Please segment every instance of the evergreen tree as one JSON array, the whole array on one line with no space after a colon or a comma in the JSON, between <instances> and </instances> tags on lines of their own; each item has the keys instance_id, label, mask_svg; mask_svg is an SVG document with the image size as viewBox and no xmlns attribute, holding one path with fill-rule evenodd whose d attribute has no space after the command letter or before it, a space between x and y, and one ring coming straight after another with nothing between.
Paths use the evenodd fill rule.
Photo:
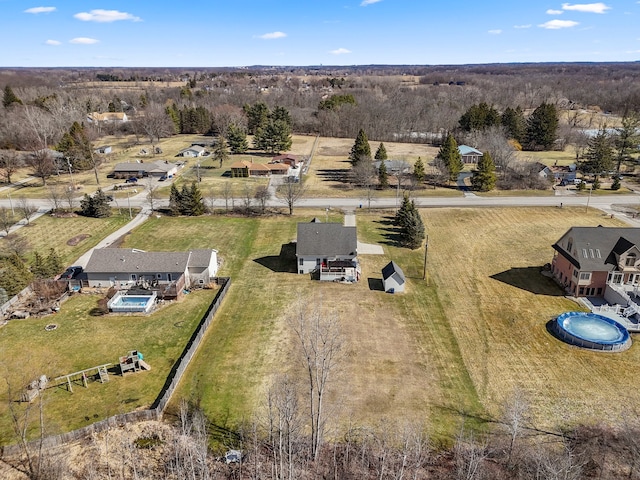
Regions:
<instances>
[{"instance_id":1,"label":"evergreen tree","mask_svg":"<svg viewBox=\"0 0 640 480\"><path fill-rule=\"evenodd\" d=\"M258 129L266 125L269 117L269 107L263 102L259 102L251 106L247 104L244 105L243 110L247 118L247 123L248 133L252 135L256 133Z\"/></svg>"},{"instance_id":2,"label":"evergreen tree","mask_svg":"<svg viewBox=\"0 0 640 480\"><path fill-rule=\"evenodd\" d=\"M510 107L506 108L501 117L501 123L505 130L508 138L515 140L521 144L524 142L526 130L526 121L522 110L519 106L514 109Z\"/></svg>"},{"instance_id":3,"label":"evergreen tree","mask_svg":"<svg viewBox=\"0 0 640 480\"><path fill-rule=\"evenodd\" d=\"M228 145L232 154L241 154L246 152L249 148L246 133L243 128L238 126L232 123L229 127L227 135L228 137Z\"/></svg>"},{"instance_id":4,"label":"evergreen tree","mask_svg":"<svg viewBox=\"0 0 640 480\"><path fill-rule=\"evenodd\" d=\"M478 162L476 170L474 170L471 182L474 189L478 191L487 192L491 190L495 187L496 181L495 165L489 152L485 152Z\"/></svg>"},{"instance_id":5,"label":"evergreen tree","mask_svg":"<svg viewBox=\"0 0 640 480\"><path fill-rule=\"evenodd\" d=\"M559 121L556 107L552 104L543 103L535 109L533 113L528 117L525 138L526 150L551 150L557 137L557 130Z\"/></svg>"},{"instance_id":6,"label":"evergreen tree","mask_svg":"<svg viewBox=\"0 0 640 480\"><path fill-rule=\"evenodd\" d=\"M620 179L618 175L616 175L613 180L612 184L611 185L611 190L616 191L620 189L621 188L621 184Z\"/></svg>"},{"instance_id":7,"label":"evergreen tree","mask_svg":"<svg viewBox=\"0 0 640 480\"><path fill-rule=\"evenodd\" d=\"M476 130L483 130L500 124L500 116L496 109L484 102L476 105L472 105L462 116L459 121L459 125L461 129L468 132Z\"/></svg>"},{"instance_id":8,"label":"evergreen tree","mask_svg":"<svg viewBox=\"0 0 640 480\"><path fill-rule=\"evenodd\" d=\"M375 160L385 160L389 159L387 154L386 149L383 143L380 143L378 148L374 156Z\"/></svg>"},{"instance_id":9,"label":"evergreen tree","mask_svg":"<svg viewBox=\"0 0 640 480\"><path fill-rule=\"evenodd\" d=\"M188 201L188 205L189 215L194 216L199 216L205 213L205 207L201 191L198 186L196 182L192 182L191 187L189 193Z\"/></svg>"},{"instance_id":10,"label":"evergreen tree","mask_svg":"<svg viewBox=\"0 0 640 480\"><path fill-rule=\"evenodd\" d=\"M370 147L367 136L363 129L360 129L354 143L349 155L349 159L354 166L358 164L362 160L371 160L371 152Z\"/></svg>"},{"instance_id":11,"label":"evergreen tree","mask_svg":"<svg viewBox=\"0 0 640 480\"><path fill-rule=\"evenodd\" d=\"M422 243L425 237L425 229L421 217L412 200L411 201L405 193L402 204L395 217L394 224L400 227L400 242L402 245L412 249L418 248Z\"/></svg>"},{"instance_id":12,"label":"evergreen tree","mask_svg":"<svg viewBox=\"0 0 640 480\"><path fill-rule=\"evenodd\" d=\"M8 108L15 104L23 105L23 103L15 94L10 86L6 85L4 89L3 104L4 108Z\"/></svg>"},{"instance_id":13,"label":"evergreen tree","mask_svg":"<svg viewBox=\"0 0 640 480\"><path fill-rule=\"evenodd\" d=\"M177 216L181 214L182 208L182 197L180 192L176 186L174 182L171 186L170 191L169 208L172 215Z\"/></svg>"},{"instance_id":14,"label":"evergreen tree","mask_svg":"<svg viewBox=\"0 0 640 480\"><path fill-rule=\"evenodd\" d=\"M463 164L461 155L458 149L457 143L452 135L448 134L436 157L441 159L447 170L449 181L457 181L459 174L463 168Z\"/></svg>"},{"instance_id":15,"label":"evergreen tree","mask_svg":"<svg viewBox=\"0 0 640 480\"><path fill-rule=\"evenodd\" d=\"M270 119L274 121L279 120L285 122L291 129L293 125L293 121L289 112L285 107L280 106L276 106L273 110L270 115Z\"/></svg>"},{"instance_id":16,"label":"evergreen tree","mask_svg":"<svg viewBox=\"0 0 640 480\"><path fill-rule=\"evenodd\" d=\"M262 150L268 153L278 153L281 151L285 151L290 149L292 144L291 129L289 125L283 120L275 120L269 119L267 123L262 127L258 128L254 136L254 144L255 148Z\"/></svg>"},{"instance_id":17,"label":"evergreen tree","mask_svg":"<svg viewBox=\"0 0 640 480\"><path fill-rule=\"evenodd\" d=\"M44 262L46 266L46 272L47 274L45 278L50 278L62 272L63 272L64 268L62 260L57 252L54 248L50 248L49 252Z\"/></svg>"},{"instance_id":18,"label":"evergreen tree","mask_svg":"<svg viewBox=\"0 0 640 480\"><path fill-rule=\"evenodd\" d=\"M637 113L625 111L625 112L621 121L621 126L615 129L617 134L614 139L614 143L616 152L616 170L619 174L621 165L623 161L631 159L630 153L636 150L639 140L640 118Z\"/></svg>"},{"instance_id":19,"label":"evergreen tree","mask_svg":"<svg viewBox=\"0 0 640 480\"><path fill-rule=\"evenodd\" d=\"M64 154L70 160L73 170L87 170L93 167L93 146L86 133L85 127L76 121L71 126L68 132L64 133L62 138L56 147L57 150Z\"/></svg>"},{"instance_id":20,"label":"evergreen tree","mask_svg":"<svg viewBox=\"0 0 640 480\"><path fill-rule=\"evenodd\" d=\"M96 193L92 196L85 194L80 203L80 214L84 216L95 218L108 218L112 213L108 198L101 189L98 189Z\"/></svg>"},{"instance_id":21,"label":"evergreen tree","mask_svg":"<svg viewBox=\"0 0 640 480\"><path fill-rule=\"evenodd\" d=\"M341 95L335 94L328 98L319 102L318 110L338 110L341 106L346 104L353 105L357 105L357 102L352 94Z\"/></svg>"},{"instance_id":22,"label":"evergreen tree","mask_svg":"<svg viewBox=\"0 0 640 480\"><path fill-rule=\"evenodd\" d=\"M414 165L414 169L413 173L416 180L420 185L425 179L426 175L425 170L425 166L423 162L419 156Z\"/></svg>"},{"instance_id":23,"label":"evergreen tree","mask_svg":"<svg viewBox=\"0 0 640 480\"><path fill-rule=\"evenodd\" d=\"M597 176L612 170L614 166L613 147L611 137L605 128L601 128L595 136L591 137L588 141L588 145L585 157L585 161L581 163L581 168L584 173L589 173Z\"/></svg>"},{"instance_id":24,"label":"evergreen tree","mask_svg":"<svg viewBox=\"0 0 640 480\"><path fill-rule=\"evenodd\" d=\"M4 289L9 297L11 297L15 295L25 288L33 279L33 275L21 257L16 252L7 257L0 259L0 288Z\"/></svg>"},{"instance_id":25,"label":"evergreen tree","mask_svg":"<svg viewBox=\"0 0 640 480\"><path fill-rule=\"evenodd\" d=\"M170 104L172 105L166 107L165 111L171 120L174 127L174 133L181 133L181 117L180 112L177 107L175 103Z\"/></svg>"},{"instance_id":26,"label":"evergreen tree","mask_svg":"<svg viewBox=\"0 0 640 480\"><path fill-rule=\"evenodd\" d=\"M379 187L383 189L387 188L389 185L388 178L388 174L386 166L384 159L382 159L378 170L378 179Z\"/></svg>"},{"instance_id":27,"label":"evergreen tree","mask_svg":"<svg viewBox=\"0 0 640 480\"><path fill-rule=\"evenodd\" d=\"M33 260L31 268L31 272L36 279L40 279L47 278L47 267L45 261L42 256L38 251L35 251Z\"/></svg>"},{"instance_id":28,"label":"evergreen tree","mask_svg":"<svg viewBox=\"0 0 640 480\"><path fill-rule=\"evenodd\" d=\"M219 136L213 148L212 154L213 160L219 162L219 168L222 168L223 162L228 159L229 153L226 139L222 136ZM245 139L246 142L246 136Z\"/></svg>"}]
</instances>

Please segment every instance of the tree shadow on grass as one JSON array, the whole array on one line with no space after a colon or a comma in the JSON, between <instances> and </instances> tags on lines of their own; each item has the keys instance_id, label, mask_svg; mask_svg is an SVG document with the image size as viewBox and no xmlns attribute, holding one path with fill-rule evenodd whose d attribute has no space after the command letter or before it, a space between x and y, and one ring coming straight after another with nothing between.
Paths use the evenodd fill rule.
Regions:
<instances>
[{"instance_id":1,"label":"tree shadow on grass","mask_svg":"<svg viewBox=\"0 0 640 480\"><path fill-rule=\"evenodd\" d=\"M332 185L332 188L345 189L350 188L351 184L351 177L349 169L319 169L317 172L318 177L322 179L322 181L327 182L334 182L338 185Z\"/></svg>"},{"instance_id":2,"label":"tree shadow on grass","mask_svg":"<svg viewBox=\"0 0 640 480\"><path fill-rule=\"evenodd\" d=\"M512 286L538 295L563 296L565 292L552 279L541 274L542 268L537 266L530 267L514 267L499 273L489 276L492 278L501 282Z\"/></svg>"},{"instance_id":3,"label":"tree shadow on grass","mask_svg":"<svg viewBox=\"0 0 640 480\"><path fill-rule=\"evenodd\" d=\"M382 279L376 278L367 278L369 289L373 291L383 291L384 293L384 284Z\"/></svg>"},{"instance_id":4,"label":"tree shadow on grass","mask_svg":"<svg viewBox=\"0 0 640 480\"><path fill-rule=\"evenodd\" d=\"M286 244L282 244L279 255L267 256L254 259L255 262L269 269L274 272L293 273L297 273L296 256L295 257L296 247L296 243L292 242Z\"/></svg>"},{"instance_id":5,"label":"tree shadow on grass","mask_svg":"<svg viewBox=\"0 0 640 480\"><path fill-rule=\"evenodd\" d=\"M386 245L399 247L402 246L402 242L401 229L393 225L394 217L390 216L386 216L379 220L373 222L377 223L381 226L379 228L384 239L381 243Z\"/></svg>"}]
</instances>

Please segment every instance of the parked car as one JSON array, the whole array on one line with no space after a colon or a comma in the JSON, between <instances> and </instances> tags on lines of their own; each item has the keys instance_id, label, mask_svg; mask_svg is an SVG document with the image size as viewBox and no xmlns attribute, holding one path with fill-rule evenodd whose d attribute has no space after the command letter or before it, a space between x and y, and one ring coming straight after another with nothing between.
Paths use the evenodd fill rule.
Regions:
<instances>
[{"instance_id":1,"label":"parked car","mask_svg":"<svg viewBox=\"0 0 640 480\"><path fill-rule=\"evenodd\" d=\"M138 181L137 177L129 177L126 181L125 183L137 183Z\"/></svg>"},{"instance_id":2,"label":"parked car","mask_svg":"<svg viewBox=\"0 0 640 480\"><path fill-rule=\"evenodd\" d=\"M83 271L83 267L79 266L70 266L60 277L60 279L72 279L77 277Z\"/></svg>"},{"instance_id":3,"label":"parked car","mask_svg":"<svg viewBox=\"0 0 640 480\"><path fill-rule=\"evenodd\" d=\"M167 176L166 175L163 175L157 180L161 181L163 181L167 180Z\"/></svg>"}]
</instances>

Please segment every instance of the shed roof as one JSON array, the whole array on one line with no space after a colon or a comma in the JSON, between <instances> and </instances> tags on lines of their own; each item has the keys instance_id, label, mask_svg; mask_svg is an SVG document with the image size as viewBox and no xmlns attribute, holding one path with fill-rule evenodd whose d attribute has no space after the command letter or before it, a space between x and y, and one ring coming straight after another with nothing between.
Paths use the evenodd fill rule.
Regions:
<instances>
[{"instance_id":1,"label":"shed roof","mask_svg":"<svg viewBox=\"0 0 640 480\"><path fill-rule=\"evenodd\" d=\"M296 254L299 256L335 256L339 255L348 256L357 254L357 240L356 227L348 227L344 226L340 223L326 223L311 222L307 223L298 223L297 230L297 239Z\"/></svg>"},{"instance_id":2,"label":"shed roof","mask_svg":"<svg viewBox=\"0 0 640 480\"><path fill-rule=\"evenodd\" d=\"M401 268L393 261L392 261L382 269L382 275L384 280L388 279L395 274L397 274L397 279L399 284L405 282L405 277L403 272Z\"/></svg>"},{"instance_id":3,"label":"shed roof","mask_svg":"<svg viewBox=\"0 0 640 480\"><path fill-rule=\"evenodd\" d=\"M460 154L463 155L469 155L473 154L482 156L484 154L483 153L476 149L472 147L465 145L460 145L458 148Z\"/></svg>"}]
</instances>

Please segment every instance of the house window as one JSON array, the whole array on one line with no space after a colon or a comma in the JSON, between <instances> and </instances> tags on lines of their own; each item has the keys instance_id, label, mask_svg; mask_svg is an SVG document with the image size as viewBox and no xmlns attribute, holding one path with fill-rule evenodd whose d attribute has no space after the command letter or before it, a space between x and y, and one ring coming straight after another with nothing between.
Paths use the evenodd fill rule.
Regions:
<instances>
[{"instance_id":1,"label":"house window","mask_svg":"<svg viewBox=\"0 0 640 480\"><path fill-rule=\"evenodd\" d=\"M162 278L162 274L158 273L157 272L156 277L157 279L161 279Z\"/></svg>"},{"instance_id":2,"label":"house window","mask_svg":"<svg viewBox=\"0 0 640 480\"><path fill-rule=\"evenodd\" d=\"M636 261L636 257L635 253L629 253L625 261L625 266L634 266Z\"/></svg>"},{"instance_id":3,"label":"house window","mask_svg":"<svg viewBox=\"0 0 640 480\"><path fill-rule=\"evenodd\" d=\"M574 278L578 278L578 270L574 269L572 273L572 275Z\"/></svg>"},{"instance_id":4,"label":"house window","mask_svg":"<svg viewBox=\"0 0 640 480\"><path fill-rule=\"evenodd\" d=\"M569 238L568 241L567 245L567 249L570 253L571 251L573 246L573 242L572 238Z\"/></svg>"},{"instance_id":5,"label":"house window","mask_svg":"<svg viewBox=\"0 0 640 480\"><path fill-rule=\"evenodd\" d=\"M597 258L601 258L601 253L599 249L596 249L595 252L596 252L596 256Z\"/></svg>"},{"instance_id":6,"label":"house window","mask_svg":"<svg viewBox=\"0 0 640 480\"><path fill-rule=\"evenodd\" d=\"M303 269L299 270L299 274L303 274L305 272L302 270Z\"/></svg>"},{"instance_id":7,"label":"house window","mask_svg":"<svg viewBox=\"0 0 640 480\"><path fill-rule=\"evenodd\" d=\"M305 259L301 258L299 260L299 265L302 266L303 266L304 262L304 260Z\"/></svg>"},{"instance_id":8,"label":"house window","mask_svg":"<svg viewBox=\"0 0 640 480\"><path fill-rule=\"evenodd\" d=\"M167 279L168 281L172 281L172 277L171 273L167 273Z\"/></svg>"},{"instance_id":9,"label":"house window","mask_svg":"<svg viewBox=\"0 0 640 480\"><path fill-rule=\"evenodd\" d=\"M589 281L591 278L591 272L583 272L581 273L580 274L580 280L583 281Z\"/></svg>"},{"instance_id":10,"label":"house window","mask_svg":"<svg viewBox=\"0 0 640 480\"><path fill-rule=\"evenodd\" d=\"M203 279L199 279L198 282L200 284L204 284L204 280Z\"/></svg>"},{"instance_id":11,"label":"house window","mask_svg":"<svg viewBox=\"0 0 640 480\"><path fill-rule=\"evenodd\" d=\"M136 281L137 279L137 278L136 274L131 274L131 281Z\"/></svg>"},{"instance_id":12,"label":"house window","mask_svg":"<svg viewBox=\"0 0 640 480\"><path fill-rule=\"evenodd\" d=\"M585 249L582 249L583 255L584 258L588 258L588 255L586 247Z\"/></svg>"},{"instance_id":13,"label":"house window","mask_svg":"<svg viewBox=\"0 0 640 480\"><path fill-rule=\"evenodd\" d=\"M584 293L584 287L580 287L579 290L579 295L583 295Z\"/></svg>"}]
</instances>

